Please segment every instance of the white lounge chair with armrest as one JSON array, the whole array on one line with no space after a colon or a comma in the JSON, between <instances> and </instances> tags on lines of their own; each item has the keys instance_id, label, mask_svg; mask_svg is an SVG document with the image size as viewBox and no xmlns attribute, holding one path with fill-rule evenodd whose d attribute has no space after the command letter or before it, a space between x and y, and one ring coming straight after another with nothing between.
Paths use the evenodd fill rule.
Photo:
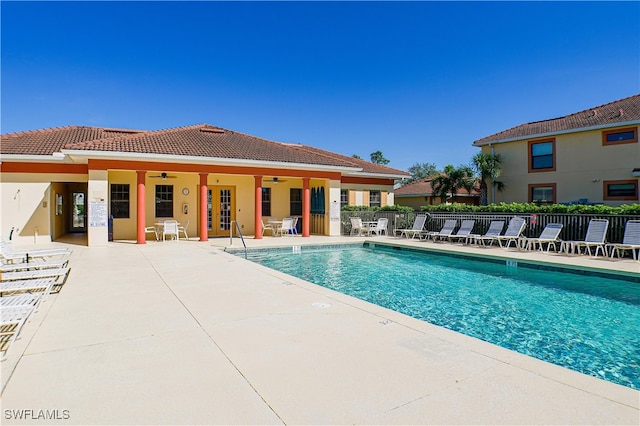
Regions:
<instances>
[{"instance_id":1,"label":"white lounge chair with armrest","mask_svg":"<svg viewBox=\"0 0 640 426\"><path fill-rule=\"evenodd\" d=\"M491 221L488 229L484 235L479 235L474 237L476 242L477 243L481 243L484 247L488 241L490 246L496 241L497 241L496 237L500 236L504 227L504 221Z\"/></svg>"},{"instance_id":2,"label":"white lounge chair with armrest","mask_svg":"<svg viewBox=\"0 0 640 426\"><path fill-rule=\"evenodd\" d=\"M189 238L187 232L188 227L190 222L187 220L184 225L178 225L177 230L178 228L178 239L181 233L182 235L183 233L185 240L188 240Z\"/></svg>"},{"instance_id":3,"label":"white lounge chair with armrest","mask_svg":"<svg viewBox=\"0 0 640 426\"><path fill-rule=\"evenodd\" d=\"M467 219L468 220L463 220L460 227L456 233L449 236L448 239L450 242L454 242L457 240L465 240L462 242L467 243L473 229L475 225L475 220Z\"/></svg>"},{"instance_id":4,"label":"white lounge chair with armrest","mask_svg":"<svg viewBox=\"0 0 640 426\"><path fill-rule=\"evenodd\" d=\"M64 268L38 269L39 270L26 270L13 272L3 273L0 274L0 284L8 284L9 288L12 282L17 281L23 282L26 281L28 286L28 281L36 281L40 279L53 279L54 281L51 287L61 287L66 281L69 274L70 268L66 267Z\"/></svg>"},{"instance_id":5,"label":"white lounge chair with armrest","mask_svg":"<svg viewBox=\"0 0 640 426\"><path fill-rule=\"evenodd\" d=\"M283 218L282 223L276 230L276 234L280 234L280 236L289 235L293 228L293 218Z\"/></svg>"},{"instance_id":6,"label":"white lounge chair with armrest","mask_svg":"<svg viewBox=\"0 0 640 426\"><path fill-rule=\"evenodd\" d=\"M163 222L162 235L163 242L167 240L167 236L171 240L178 241L178 224L176 220L167 220Z\"/></svg>"},{"instance_id":7,"label":"white lounge chair with armrest","mask_svg":"<svg viewBox=\"0 0 640 426\"><path fill-rule=\"evenodd\" d=\"M385 235L387 234L388 218L378 218L378 219L375 225L366 228L368 235L374 234L378 236L383 234Z\"/></svg>"},{"instance_id":8,"label":"white lounge chair with armrest","mask_svg":"<svg viewBox=\"0 0 640 426\"><path fill-rule=\"evenodd\" d=\"M436 231L423 233L425 241L431 238L435 243L439 239L445 239L451 236L457 225L457 220L453 219L446 219L440 231Z\"/></svg>"},{"instance_id":9,"label":"white lounge chair with armrest","mask_svg":"<svg viewBox=\"0 0 640 426\"><path fill-rule=\"evenodd\" d=\"M561 248L561 250L568 254L570 252L573 254L581 254L581 250L583 246L591 257L591 248L595 246L595 252L593 256L597 256L600 249L605 256L606 254L606 238L609 222L607 219L592 219L589 223L585 239L581 241L563 241Z\"/></svg>"},{"instance_id":10,"label":"white lounge chair with armrest","mask_svg":"<svg viewBox=\"0 0 640 426\"><path fill-rule=\"evenodd\" d=\"M563 243L559 238L560 233L563 227L563 224L557 223L548 223L537 238L525 238L523 242L525 250L534 250L538 247L539 251L543 251L545 242L547 245L546 252L548 253L552 246L555 252L556 250L557 252L556 243Z\"/></svg>"},{"instance_id":11,"label":"white lounge chair with armrest","mask_svg":"<svg viewBox=\"0 0 640 426\"><path fill-rule=\"evenodd\" d=\"M35 309L35 305L19 305L15 306L3 306L0 310L0 349L3 354L2 358L4 359L7 353L17 338L23 326L26 322L28 318Z\"/></svg>"},{"instance_id":12,"label":"white lounge chair with armrest","mask_svg":"<svg viewBox=\"0 0 640 426\"><path fill-rule=\"evenodd\" d=\"M37 258L50 258L60 256L68 256L72 253L68 248L32 249L15 249L12 244L3 240L0 244L0 255L5 263L22 262L28 262L32 259Z\"/></svg>"},{"instance_id":13,"label":"white lounge chair with armrest","mask_svg":"<svg viewBox=\"0 0 640 426\"><path fill-rule=\"evenodd\" d=\"M640 220L629 220L626 224L622 243L613 243L607 244L607 248L611 249L610 257L613 258L616 252L619 258L621 254L628 250L630 251L634 260L640 260ZM637 249L638 254L635 253Z\"/></svg>"},{"instance_id":14,"label":"white lounge chair with armrest","mask_svg":"<svg viewBox=\"0 0 640 426\"><path fill-rule=\"evenodd\" d=\"M0 298L4 297L8 295L24 293L42 293L46 297L51 291L56 281L52 276L48 278L34 279L27 279L12 281L0 282Z\"/></svg>"},{"instance_id":15,"label":"white lounge chair with armrest","mask_svg":"<svg viewBox=\"0 0 640 426\"><path fill-rule=\"evenodd\" d=\"M394 229L394 235L401 234L398 236L402 237L403 235L407 238L411 238L412 239L416 237L420 237L423 232L423 229L427 219L427 215L423 214L418 214L415 218L411 229Z\"/></svg>"},{"instance_id":16,"label":"white lounge chair with armrest","mask_svg":"<svg viewBox=\"0 0 640 426\"><path fill-rule=\"evenodd\" d=\"M503 235L499 235L495 237L501 247L503 247L502 243L506 241L506 246L503 248L508 248L513 241L514 247L518 248L521 235L524 230L526 226L526 219L522 217L514 216L509 222L507 229Z\"/></svg>"},{"instance_id":17,"label":"white lounge chair with armrest","mask_svg":"<svg viewBox=\"0 0 640 426\"><path fill-rule=\"evenodd\" d=\"M10 272L14 272L24 270L49 269L54 268L65 268L68 264L68 259L57 259L45 260L40 258L36 258L28 262L14 263L0 264L0 273Z\"/></svg>"},{"instance_id":18,"label":"white lounge chair with armrest","mask_svg":"<svg viewBox=\"0 0 640 426\"><path fill-rule=\"evenodd\" d=\"M350 235L356 235L360 236L361 235L365 232L361 217L351 217L350 220L351 224L351 228Z\"/></svg>"}]
</instances>

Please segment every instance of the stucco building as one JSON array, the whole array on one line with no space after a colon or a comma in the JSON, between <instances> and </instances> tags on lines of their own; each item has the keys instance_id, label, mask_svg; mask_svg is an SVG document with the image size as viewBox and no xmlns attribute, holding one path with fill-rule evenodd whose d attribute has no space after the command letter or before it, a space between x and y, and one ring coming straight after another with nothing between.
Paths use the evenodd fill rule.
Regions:
<instances>
[{"instance_id":1,"label":"stucco building","mask_svg":"<svg viewBox=\"0 0 640 426\"><path fill-rule=\"evenodd\" d=\"M640 122L640 94L558 118L528 123L476 140L473 145L481 148L483 152L500 154L503 159L501 180L506 186L504 191L489 191L489 202L581 203L600 203L615 205L639 202L638 183L640 176L640 145L638 141L638 126Z\"/></svg>"},{"instance_id":2,"label":"stucco building","mask_svg":"<svg viewBox=\"0 0 640 426\"><path fill-rule=\"evenodd\" d=\"M407 177L407 172L300 144L275 142L206 124L171 129L148 131L80 126L71 126L2 135L0 150L0 185L1 201L0 232L4 238L25 239L30 242L51 241L69 233L86 234L88 246L104 245L111 237L116 240L133 240L141 244L146 242L145 228L163 219L172 218L189 225L189 234L205 242L209 237L229 236L230 228L236 222L244 234L262 238L262 217L298 216L302 235L340 235L340 204L365 200L382 205L393 204L392 190L395 180Z\"/></svg>"}]
</instances>

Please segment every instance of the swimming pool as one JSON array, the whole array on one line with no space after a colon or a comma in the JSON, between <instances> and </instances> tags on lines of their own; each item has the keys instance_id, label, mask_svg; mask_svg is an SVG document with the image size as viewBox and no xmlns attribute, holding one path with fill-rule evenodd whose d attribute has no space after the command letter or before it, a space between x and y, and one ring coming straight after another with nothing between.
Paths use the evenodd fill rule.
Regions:
<instances>
[{"instance_id":1,"label":"swimming pool","mask_svg":"<svg viewBox=\"0 0 640 426\"><path fill-rule=\"evenodd\" d=\"M635 389L640 389L640 283L610 278L603 274L589 275L523 266L512 261L484 261L466 257L364 244L366 245L323 248L303 247L249 251L248 259L297 277L408 315L536 358Z\"/></svg>"}]
</instances>

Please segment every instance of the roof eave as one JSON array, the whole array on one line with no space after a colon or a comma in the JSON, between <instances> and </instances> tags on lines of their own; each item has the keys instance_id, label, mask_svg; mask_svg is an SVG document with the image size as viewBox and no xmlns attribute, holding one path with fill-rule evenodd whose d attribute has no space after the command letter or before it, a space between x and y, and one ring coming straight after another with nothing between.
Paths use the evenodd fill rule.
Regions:
<instances>
[{"instance_id":1,"label":"roof eave","mask_svg":"<svg viewBox=\"0 0 640 426\"><path fill-rule=\"evenodd\" d=\"M66 158L65 155L56 152L50 155L43 155L21 154L0 154L0 162L25 162L48 163L60 163L65 162Z\"/></svg>"},{"instance_id":2,"label":"roof eave","mask_svg":"<svg viewBox=\"0 0 640 426\"><path fill-rule=\"evenodd\" d=\"M497 139L480 142L475 141L472 145L478 147L489 145L511 142L518 141L525 139L535 139L557 135L581 132L603 129L625 126L636 125L640 124L640 120L633 120L629 121L593 126L576 128L559 131L533 134L503 139Z\"/></svg>"},{"instance_id":3,"label":"roof eave","mask_svg":"<svg viewBox=\"0 0 640 426\"><path fill-rule=\"evenodd\" d=\"M361 170L357 168L316 164L296 163L258 160L239 159L216 157L186 156L163 154L135 153L108 151L93 151L83 150L63 149L62 153L75 160L101 159L104 160L118 160L122 161L131 160L141 160L151 162L170 162L182 164L195 164L218 165L239 166L272 168L302 170L317 170L331 172L351 172Z\"/></svg>"},{"instance_id":4,"label":"roof eave","mask_svg":"<svg viewBox=\"0 0 640 426\"><path fill-rule=\"evenodd\" d=\"M354 171L356 172L343 173L344 176L361 177L379 178L390 179L406 179L410 178L410 175L395 174L389 173L382 173L362 172Z\"/></svg>"}]
</instances>

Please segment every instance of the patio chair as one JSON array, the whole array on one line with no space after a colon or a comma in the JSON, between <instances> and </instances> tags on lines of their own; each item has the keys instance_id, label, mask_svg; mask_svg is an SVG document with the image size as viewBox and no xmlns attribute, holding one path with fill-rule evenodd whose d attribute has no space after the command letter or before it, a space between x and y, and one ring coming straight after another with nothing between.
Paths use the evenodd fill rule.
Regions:
<instances>
[{"instance_id":1,"label":"patio chair","mask_svg":"<svg viewBox=\"0 0 640 426\"><path fill-rule=\"evenodd\" d=\"M559 223L548 223L537 238L525 238L523 242L525 250L535 250L537 245L540 252L543 251L544 244L547 244L546 252L548 253L552 246L555 252L556 250L557 252L556 243L563 243L559 238L560 233L563 227L563 225Z\"/></svg>"},{"instance_id":2,"label":"patio chair","mask_svg":"<svg viewBox=\"0 0 640 426\"><path fill-rule=\"evenodd\" d=\"M378 218L376 224L369 227L365 228L368 235L374 234L377 236L384 234L385 235L387 234L388 218Z\"/></svg>"},{"instance_id":3,"label":"patio chair","mask_svg":"<svg viewBox=\"0 0 640 426\"><path fill-rule=\"evenodd\" d=\"M620 259L621 252L623 253L628 250L630 251L634 260L640 260L640 220L629 220L626 224L622 243L613 243L607 244L607 248L611 248L611 258L613 258L616 252ZM636 250L638 250L638 254L636 254Z\"/></svg>"},{"instance_id":4,"label":"patio chair","mask_svg":"<svg viewBox=\"0 0 640 426\"><path fill-rule=\"evenodd\" d=\"M606 254L606 238L609 222L607 219L592 219L589 223L585 239L581 241L564 241L561 246L561 250L568 254L571 252L571 254L581 254L581 250L583 246L591 257L591 247L595 247L595 253L593 256L597 256L600 249L605 256Z\"/></svg>"},{"instance_id":5,"label":"patio chair","mask_svg":"<svg viewBox=\"0 0 640 426\"><path fill-rule=\"evenodd\" d=\"M513 241L515 248L518 248L522 233L526 226L526 220L524 217L520 217L514 216L509 222L507 229L503 235L499 235L495 237L501 247L503 247L502 243L506 241L506 246L503 248L508 248Z\"/></svg>"},{"instance_id":6,"label":"patio chair","mask_svg":"<svg viewBox=\"0 0 640 426\"><path fill-rule=\"evenodd\" d=\"M32 312L34 311L36 305L18 305L16 306L2 306L0 316L0 348L3 354L2 359L4 359L7 353L17 338L23 326Z\"/></svg>"},{"instance_id":7,"label":"patio chair","mask_svg":"<svg viewBox=\"0 0 640 426\"><path fill-rule=\"evenodd\" d=\"M500 236L504 227L504 221L491 221L488 229L484 235L479 235L474 237L476 243L480 243L484 246L486 246L486 242L489 242L489 245L491 245L496 241L497 241L496 237Z\"/></svg>"},{"instance_id":8,"label":"patio chair","mask_svg":"<svg viewBox=\"0 0 640 426\"><path fill-rule=\"evenodd\" d=\"M447 219L442 227L440 231L428 232L424 234L424 239L427 240L430 238L435 242L439 239L443 239L447 238L453 234L453 232L457 225L457 219Z\"/></svg>"},{"instance_id":9,"label":"patio chair","mask_svg":"<svg viewBox=\"0 0 640 426\"><path fill-rule=\"evenodd\" d=\"M428 216L424 214L420 214L415 217L413 225L411 229L394 229L394 235L400 234L400 239L403 235L408 239L410 235L412 239L418 237L422 234L423 230L427 217Z\"/></svg>"},{"instance_id":10,"label":"patio chair","mask_svg":"<svg viewBox=\"0 0 640 426\"><path fill-rule=\"evenodd\" d=\"M68 256L71 254L71 250L67 248L33 249L17 249L9 242L2 240L0 243L0 256L4 259L5 263L20 262L28 262L32 259L37 258L48 258L60 256Z\"/></svg>"},{"instance_id":11,"label":"patio chair","mask_svg":"<svg viewBox=\"0 0 640 426\"><path fill-rule=\"evenodd\" d=\"M272 236L276 235L275 234L275 228L274 228L272 223L266 222L264 216L262 219L262 236L264 236L265 231L269 231Z\"/></svg>"},{"instance_id":12,"label":"patio chair","mask_svg":"<svg viewBox=\"0 0 640 426\"><path fill-rule=\"evenodd\" d=\"M456 233L449 236L448 239L450 242L454 242L457 240L464 240L465 245L468 241L472 231L475 225L475 220L467 219L468 220L463 220L460 227Z\"/></svg>"},{"instance_id":13,"label":"patio chair","mask_svg":"<svg viewBox=\"0 0 640 426\"><path fill-rule=\"evenodd\" d=\"M68 264L68 259L59 259L46 260L40 259L35 259L29 262L14 263L4 264L0 265L0 273L13 272L25 270L45 269L58 268L65 268Z\"/></svg>"},{"instance_id":14,"label":"patio chair","mask_svg":"<svg viewBox=\"0 0 640 426\"><path fill-rule=\"evenodd\" d=\"M276 227L276 234L280 234L280 236L289 235L293 228L293 218L283 218L282 223L277 229Z\"/></svg>"},{"instance_id":15,"label":"patio chair","mask_svg":"<svg viewBox=\"0 0 640 426\"><path fill-rule=\"evenodd\" d=\"M49 277L50 278L32 279L26 279L14 281L0 282L0 291L1 299L9 295L24 293L41 293L46 297L51 291L56 281L55 278Z\"/></svg>"},{"instance_id":16,"label":"patio chair","mask_svg":"<svg viewBox=\"0 0 640 426\"><path fill-rule=\"evenodd\" d=\"M297 225L299 217L295 216L293 217L292 218L292 225L291 234L295 235L299 234L297 232Z\"/></svg>"},{"instance_id":17,"label":"patio chair","mask_svg":"<svg viewBox=\"0 0 640 426\"><path fill-rule=\"evenodd\" d=\"M64 282L70 270L69 266L62 268L51 268L31 270L25 270L3 273L5 272L0 273L0 282L4 282L13 281L34 279L49 278L61 279Z\"/></svg>"},{"instance_id":18,"label":"patio chair","mask_svg":"<svg viewBox=\"0 0 640 426\"><path fill-rule=\"evenodd\" d=\"M350 235L358 235L358 236L362 235L365 231L363 226L362 219L359 217L352 217L350 218L351 224L351 228Z\"/></svg>"},{"instance_id":19,"label":"patio chair","mask_svg":"<svg viewBox=\"0 0 640 426\"><path fill-rule=\"evenodd\" d=\"M185 240L188 240L189 238L187 232L187 231L189 224L189 220L187 220L184 225L178 225L177 230L178 228L178 240L181 232L184 236Z\"/></svg>"},{"instance_id":20,"label":"patio chair","mask_svg":"<svg viewBox=\"0 0 640 426\"><path fill-rule=\"evenodd\" d=\"M145 234L149 234L150 233L154 235L157 242L159 239L159 235L158 230L156 226L147 226L149 227L145 227Z\"/></svg>"},{"instance_id":21,"label":"patio chair","mask_svg":"<svg viewBox=\"0 0 640 426\"><path fill-rule=\"evenodd\" d=\"M178 224L176 220L168 220L164 221L162 229L162 238L165 242L168 236L170 240L178 241Z\"/></svg>"}]
</instances>

